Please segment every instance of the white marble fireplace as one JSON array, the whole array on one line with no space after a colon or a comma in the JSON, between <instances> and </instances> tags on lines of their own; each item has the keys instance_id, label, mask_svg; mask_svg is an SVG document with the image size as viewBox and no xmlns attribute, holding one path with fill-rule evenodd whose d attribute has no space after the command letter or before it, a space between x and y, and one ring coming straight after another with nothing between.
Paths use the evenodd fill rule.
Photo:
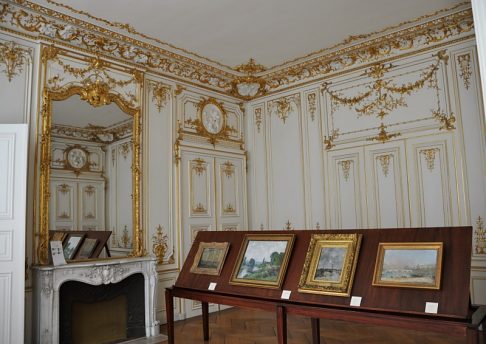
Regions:
<instances>
[{"instance_id":1,"label":"white marble fireplace","mask_svg":"<svg viewBox=\"0 0 486 344\"><path fill-rule=\"evenodd\" d=\"M68 281L76 281L97 286L115 284L134 274L142 274L144 282L145 337L151 337L159 334L158 322L155 317L156 305L157 276L156 267L156 259L152 257L144 257L140 258L130 258L114 259L92 262L71 263L61 266L34 266L34 342L44 344L59 343L60 291L62 284Z\"/></svg>"}]
</instances>

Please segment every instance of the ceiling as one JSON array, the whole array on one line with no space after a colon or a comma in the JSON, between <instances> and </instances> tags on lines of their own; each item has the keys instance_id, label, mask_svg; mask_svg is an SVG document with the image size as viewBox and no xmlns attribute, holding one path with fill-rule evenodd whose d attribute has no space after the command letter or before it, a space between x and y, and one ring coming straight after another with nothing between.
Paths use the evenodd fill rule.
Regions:
<instances>
[{"instance_id":1,"label":"ceiling","mask_svg":"<svg viewBox=\"0 0 486 344\"><path fill-rule=\"evenodd\" d=\"M53 0L36 0L35 2L51 8L120 32L128 33L122 29L120 24L130 24L133 36L187 55L191 52L217 63L232 67L247 62L251 57L268 68L339 43L352 35L371 33L458 4L461 0L300 0L142 0L60 0L62 4ZM90 16L108 20L105 23Z\"/></svg>"}]
</instances>

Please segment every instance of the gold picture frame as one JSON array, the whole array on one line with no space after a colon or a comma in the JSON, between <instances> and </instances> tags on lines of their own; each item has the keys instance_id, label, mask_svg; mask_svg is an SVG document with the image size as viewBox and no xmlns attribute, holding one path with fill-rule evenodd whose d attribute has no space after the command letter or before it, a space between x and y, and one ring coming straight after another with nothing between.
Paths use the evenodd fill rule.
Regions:
<instances>
[{"instance_id":1,"label":"gold picture frame","mask_svg":"<svg viewBox=\"0 0 486 344\"><path fill-rule=\"evenodd\" d=\"M314 234L311 238L298 287L298 292L338 296L346 297L350 295L351 291L361 243L362 235L354 233L352 234Z\"/></svg>"},{"instance_id":2,"label":"gold picture frame","mask_svg":"<svg viewBox=\"0 0 486 344\"><path fill-rule=\"evenodd\" d=\"M214 275L219 276L220 274L230 245L229 242L200 242L192 265L190 271L191 273L200 274Z\"/></svg>"},{"instance_id":3,"label":"gold picture frame","mask_svg":"<svg viewBox=\"0 0 486 344\"><path fill-rule=\"evenodd\" d=\"M440 285L442 269L443 242L402 242L400 243L379 243L376 260L372 286L378 286L427 289L440 289Z\"/></svg>"},{"instance_id":4,"label":"gold picture frame","mask_svg":"<svg viewBox=\"0 0 486 344\"><path fill-rule=\"evenodd\" d=\"M295 234L248 234L244 237L229 284L238 285L271 288L280 288L283 282L287 266L292 250L295 238Z\"/></svg>"}]
</instances>

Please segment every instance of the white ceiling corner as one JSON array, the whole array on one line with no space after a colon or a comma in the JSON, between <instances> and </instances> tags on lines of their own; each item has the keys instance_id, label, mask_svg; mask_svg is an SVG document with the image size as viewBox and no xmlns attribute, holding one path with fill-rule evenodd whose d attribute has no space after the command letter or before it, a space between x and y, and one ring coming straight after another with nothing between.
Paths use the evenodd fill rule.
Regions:
<instances>
[{"instance_id":1,"label":"white ceiling corner","mask_svg":"<svg viewBox=\"0 0 486 344\"><path fill-rule=\"evenodd\" d=\"M243 1L227 0L72 0L58 0L63 4L107 20L130 24L137 31L222 64L233 67L247 61L251 56L266 67L271 67L339 43L351 35L366 34L458 4L462 0L330 0L249 0ZM64 13L99 24L101 23L44 0L37 0L38 3ZM111 29L122 33L124 30Z\"/></svg>"}]
</instances>

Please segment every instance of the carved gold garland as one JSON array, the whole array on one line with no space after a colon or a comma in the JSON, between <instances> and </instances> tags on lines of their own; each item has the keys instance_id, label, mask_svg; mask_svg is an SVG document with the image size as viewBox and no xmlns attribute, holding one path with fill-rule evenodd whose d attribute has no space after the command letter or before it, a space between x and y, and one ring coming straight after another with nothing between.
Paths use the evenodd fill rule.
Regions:
<instances>
[{"instance_id":1,"label":"carved gold garland","mask_svg":"<svg viewBox=\"0 0 486 344\"><path fill-rule=\"evenodd\" d=\"M26 60L26 55L30 57L30 51L22 48L14 42L12 40L11 42L3 43L0 42L0 64L3 68L2 72L6 75L9 82L11 82L14 77L15 76L22 72L24 64Z\"/></svg>"},{"instance_id":2,"label":"carved gold garland","mask_svg":"<svg viewBox=\"0 0 486 344\"><path fill-rule=\"evenodd\" d=\"M168 237L166 233L163 233L163 228L160 224L156 229L156 233L152 236L152 240L153 244L152 247L152 251L155 255L157 258L157 264L162 264L166 253L168 248Z\"/></svg>"},{"instance_id":3,"label":"carved gold garland","mask_svg":"<svg viewBox=\"0 0 486 344\"><path fill-rule=\"evenodd\" d=\"M365 75L373 80L371 84L366 86L367 90L364 92L351 97L347 97L338 92L330 90L330 83L327 82L322 85L322 92L327 94L331 100L331 116L340 104L355 110L358 116L375 116L381 120L378 135L366 139L369 141L378 141L384 143L393 138L400 136L400 133L394 133L390 134L386 131L387 125L384 124L384 118L398 108L406 106L405 97L423 88L427 83L429 88L435 89L437 99L437 108L432 111L432 116L442 123L441 129L451 130L456 128L453 125L455 118L453 114L447 115L442 112L437 76L441 63L447 64L449 58L445 50L441 50L436 54L434 54L437 60L421 73L420 78L412 82L400 85L396 85L391 78L385 78L385 76L394 66L390 64L375 64L365 71ZM326 149L329 149L333 147L332 139L325 139Z\"/></svg>"},{"instance_id":4,"label":"carved gold garland","mask_svg":"<svg viewBox=\"0 0 486 344\"><path fill-rule=\"evenodd\" d=\"M163 109L170 99L171 93L171 87L167 85L162 84L162 83L150 81L149 84L149 88L152 92L152 101L155 102L158 112L160 113L162 109Z\"/></svg>"},{"instance_id":5,"label":"carved gold garland","mask_svg":"<svg viewBox=\"0 0 486 344\"><path fill-rule=\"evenodd\" d=\"M246 71L244 76L235 73L239 66L229 70L223 70L225 66L219 63L220 69L159 47L101 27L28 1L21 0L18 4L0 4L0 23L8 24L12 29L17 29L43 36L45 40L57 41L111 57L124 60L149 69L203 85L215 90L236 96L242 99L249 99L234 92L235 85L245 81L249 75ZM474 30L471 8L461 9L469 4L461 3L450 8L403 23L393 27L394 32L384 34L389 28L363 35L354 36L333 47L322 50L296 60L264 70L254 69L251 82L261 82L259 92L255 97L287 85L294 85L307 79L319 77L361 64L372 62L416 48L430 46ZM130 31L134 31L130 25L110 22L109 25ZM402 25L414 23L429 20L424 23L399 30ZM350 42L366 39L367 41L349 46ZM438 19L433 16L445 15ZM76 13L82 12L69 8ZM448 11L453 13L444 15ZM384 36L374 38L380 34Z\"/></svg>"},{"instance_id":6,"label":"carved gold garland","mask_svg":"<svg viewBox=\"0 0 486 344\"><path fill-rule=\"evenodd\" d=\"M292 104L298 109L300 105L300 94L296 94L288 96L278 98L280 99L273 100L267 103L268 111L268 115L270 116L275 113L283 122L285 124L286 120L293 109Z\"/></svg>"}]
</instances>

